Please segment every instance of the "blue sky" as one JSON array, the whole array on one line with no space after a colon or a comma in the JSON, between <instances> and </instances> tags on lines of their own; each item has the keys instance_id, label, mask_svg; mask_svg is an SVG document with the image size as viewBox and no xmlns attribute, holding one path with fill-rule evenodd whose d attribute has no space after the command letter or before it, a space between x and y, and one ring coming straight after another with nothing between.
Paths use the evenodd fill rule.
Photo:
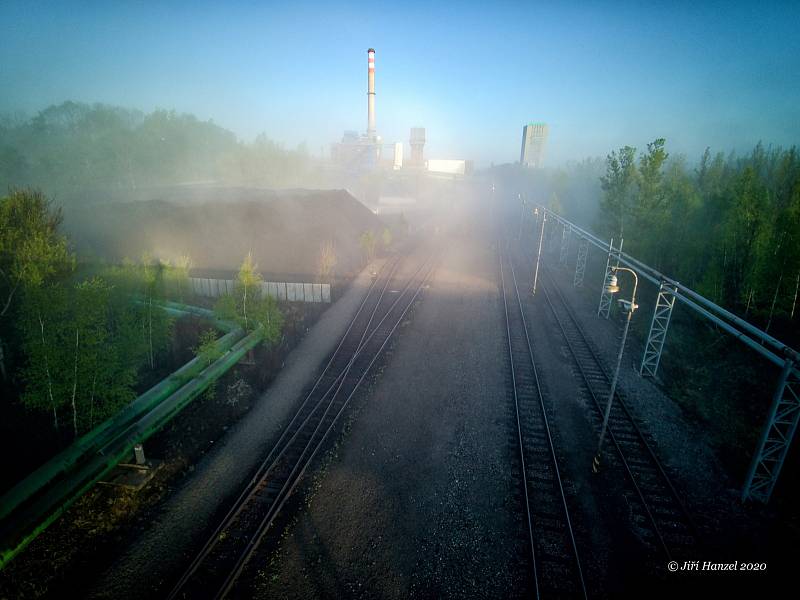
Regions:
<instances>
[{"instance_id":1,"label":"blue sky","mask_svg":"<svg viewBox=\"0 0 800 600\"><path fill-rule=\"evenodd\" d=\"M517 161L523 123L543 120L551 126L547 165L603 154L626 143L640 147L656 137L666 137L669 150L696 158L707 144L718 150L746 150L758 141L786 146L800 142L800 2L474 2L443 3L406 1L393 3L253 2L0 2L0 111L23 110L30 113L67 99L115 104L145 110L168 107L212 120L249 140L261 131L291 147L304 141L315 155L340 138L344 129L366 129L366 48L376 48L377 128L386 141L408 141L410 126L427 127L427 157L468 157L479 163Z\"/></svg>"}]
</instances>

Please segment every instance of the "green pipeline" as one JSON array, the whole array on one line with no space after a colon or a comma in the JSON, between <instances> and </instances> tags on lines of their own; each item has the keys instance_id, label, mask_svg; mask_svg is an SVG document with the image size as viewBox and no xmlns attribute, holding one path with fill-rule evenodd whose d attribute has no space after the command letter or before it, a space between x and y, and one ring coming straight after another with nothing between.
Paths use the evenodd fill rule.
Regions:
<instances>
[{"instance_id":1,"label":"green pipeline","mask_svg":"<svg viewBox=\"0 0 800 600\"><path fill-rule=\"evenodd\" d=\"M144 393L115 415L84 435L17 484L0 498L0 521L10 513L61 475L69 470L84 457L104 446L129 424L183 386L197 369L201 362L196 357ZM158 306L172 314L181 315L192 314L211 319L222 329L229 332L217 341L217 348L225 353L245 333L231 322L218 320L212 312L202 308L184 305L172 302L164 302Z\"/></svg>"},{"instance_id":2,"label":"green pipeline","mask_svg":"<svg viewBox=\"0 0 800 600\"><path fill-rule=\"evenodd\" d=\"M234 344L244 336L244 332L234 323L217 319L211 310L169 302L162 302L159 307L172 314L181 315L192 314L213 320L215 325L228 333L217 341L217 348L227 354L198 374L200 359L196 358L190 361L146 392L117 414L86 434L28 476L0 498L0 522L27 502L31 505L17 512L42 512L34 508L52 504L53 496L62 497L66 491L61 488L65 483L71 492L82 480L76 481L74 475L66 476L70 471L74 471L77 465L91 457L88 464L77 471L82 473L86 468L95 473L97 456L108 457L110 447L123 436L137 427L137 419L144 421L165 401L194 382L194 378L202 377L219 362L229 358L234 352ZM14 551L7 559L4 549L0 561L0 569L18 550ZM47 519L45 523L36 528L35 533L47 526L53 520ZM120 460L113 457L109 470ZM2 524L0 531L7 529L7 524ZM76 497L86 491L82 487ZM50 485L51 491L43 492Z\"/></svg>"},{"instance_id":3,"label":"green pipeline","mask_svg":"<svg viewBox=\"0 0 800 600\"><path fill-rule=\"evenodd\" d=\"M261 331L255 331L233 345L223 356L199 373L182 387L112 439L86 462L35 500L30 506L23 507L22 514L11 527L3 526L2 550L0 554L0 570L99 480L108 473L131 452L134 445L143 441L159 430L189 403L238 362L251 349L263 340Z\"/></svg>"}]
</instances>

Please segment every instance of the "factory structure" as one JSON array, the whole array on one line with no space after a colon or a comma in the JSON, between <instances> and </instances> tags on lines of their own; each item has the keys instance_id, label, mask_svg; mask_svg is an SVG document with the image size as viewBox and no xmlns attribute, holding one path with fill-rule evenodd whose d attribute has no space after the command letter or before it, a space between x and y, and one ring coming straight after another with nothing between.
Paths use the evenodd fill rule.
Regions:
<instances>
[{"instance_id":1,"label":"factory structure","mask_svg":"<svg viewBox=\"0 0 800 600\"><path fill-rule=\"evenodd\" d=\"M531 123L523 126L522 144L520 156L520 162L524 167L535 168L541 168L549 131L546 123Z\"/></svg>"},{"instance_id":2,"label":"factory structure","mask_svg":"<svg viewBox=\"0 0 800 600\"><path fill-rule=\"evenodd\" d=\"M464 176L471 171L471 161L456 159L439 160L433 159L426 160L424 156L424 148L426 140L426 129L421 127L410 128L409 145L411 149L410 156L404 161L404 142L385 142L377 132L375 108L376 101L375 80L375 50L371 47L368 51L367 127L366 133L360 135L355 131L345 131L340 142L331 145L331 159L333 163L346 172L353 174L363 174L380 169L386 171L426 172L434 176L453 178Z\"/></svg>"}]
</instances>

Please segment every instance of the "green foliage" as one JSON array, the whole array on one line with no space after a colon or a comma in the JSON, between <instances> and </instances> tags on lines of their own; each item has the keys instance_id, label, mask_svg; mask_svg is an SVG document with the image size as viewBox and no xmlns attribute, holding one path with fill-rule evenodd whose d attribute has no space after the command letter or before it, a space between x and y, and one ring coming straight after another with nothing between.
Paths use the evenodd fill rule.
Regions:
<instances>
[{"instance_id":1,"label":"green foliage","mask_svg":"<svg viewBox=\"0 0 800 600\"><path fill-rule=\"evenodd\" d=\"M191 267L191 260L188 256L184 255L177 260L174 265L169 265L165 263L165 280L169 292L174 295L177 300L181 302L186 302L191 295L191 290L189 278L189 274Z\"/></svg>"},{"instance_id":2,"label":"green foliage","mask_svg":"<svg viewBox=\"0 0 800 600\"><path fill-rule=\"evenodd\" d=\"M158 303L166 299L165 273L169 269L161 262L145 254L139 264L127 259L120 265L109 267L102 276L113 285L112 303L116 311L115 315L121 326L127 333L123 342L128 353L138 363L143 360L151 370L157 366L157 357L168 348L171 340L174 321L167 313L159 308ZM132 302L133 297L139 300Z\"/></svg>"},{"instance_id":3,"label":"green foliage","mask_svg":"<svg viewBox=\"0 0 800 600\"><path fill-rule=\"evenodd\" d=\"M258 267L253 261L252 253L248 253L241 264L237 277L237 284L242 288L242 292L250 291L252 293L253 290L258 287L263 280L261 276L257 271Z\"/></svg>"},{"instance_id":4,"label":"green foliage","mask_svg":"<svg viewBox=\"0 0 800 600\"><path fill-rule=\"evenodd\" d=\"M10 318L0 319L0 344L7 347L10 339L13 358L11 376L21 387L20 400L27 408L49 412L56 432L68 421L73 436L78 436L110 416L135 397L134 386L141 367L154 369L160 356L171 344L173 320L158 305L167 295L167 282L174 283L179 293L188 292L188 259L183 259L173 268L147 255L137 263L127 260L120 265L106 267L81 280L74 272L75 263L66 239L59 231L61 213L38 191L22 190L12 192L0 201L0 287L2 291L2 315ZM0 362L3 376L8 375L5 363Z\"/></svg>"},{"instance_id":5,"label":"green foliage","mask_svg":"<svg viewBox=\"0 0 800 600\"><path fill-rule=\"evenodd\" d=\"M665 151L665 139L660 138L647 145L647 152L640 157L639 166L638 191L636 198L637 211L644 217L649 213L660 211L664 208L664 195L662 183L662 170L669 155Z\"/></svg>"},{"instance_id":6,"label":"green foliage","mask_svg":"<svg viewBox=\"0 0 800 600\"><path fill-rule=\"evenodd\" d=\"M202 394L202 398L207 401L211 401L215 399L217 393L218 385L218 381L219 380L215 379L210 382L208 386Z\"/></svg>"},{"instance_id":7,"label":"green foliage","mask_svg":"<svg viewBox=\"0 0 800 600\"><path fill-rule=\"evenodd\" d=\"M146 364L152 370L160 353L167 349L171 341L173 321L157 304L163 298L164 266L146 256L139 264L128 261L121 265L109 267L93 277L82 281L54 280L37 285L26 285L21 294L17 331L24 360L19 369L19 377L24 386L22 402L31 409L49 411L53 416L54 428L59 429L61 411L70 413L74 437L79 435L110 416L135 397L134 387L139 369Z\"/></svg>"},{"instance_id":8,"label":"green foliage","mask_svg":"<svg viewBox=\"0 0 800 600\"><path fill-rule=\"evenodd\" d=\"M695 164L681 156L669 155L664 139L656 139L640 154L628 145L610 154L604 162L588 161L537 174L537 181L523 169L495 168L492 173L497 197L516 198L520 191L541 203L557 192L565 217L601 234L604 240L623 237L625 251L760 327L792 347L800 345L800 165L797 149L765 148L759 144L747 155L714 153L708 148ZM678 309L673 314L665 353L659 369L670 396L705 425L725 462L739 470L748 464L769 404L770 378L776 375L746 347L731 342L731 337L689 311ZM649 328L652 311L635 318L633 324L643 342ZM639 293L643 304L653 300L653 288L645 283Z\"/></svg>"},{"instance_id":9,"label":"green foliage","mask_svg":"<svg viewBox=\"0 0 800 600\"><path fill-rule=\"evenodd\" d=\"M382 239L381 239L384 249L388 249L392 242L393 238L392 234L389 228L384 228L382 235Z\"/></svg>"},{"instance_id":10,"label":"green foliage","mask_svg":"<svg viewBox=\"0 0 800 600\"><path fill-rule=\"evenodd\" d=\"M318 264L318 276L321 281L330 281L334 275L336 265L338 261L334 244L331 240L322 244L320 248L320 254Z\"/></svg>"},{"instance_id":11,"label":"green foliage","mask_svg":"<svg viewBox=\"0 0 800 600\"><path fill-rule=\"evenodd\" d=\"M54 415L54 428L59 429L59 411L68 408L72 420L74 437L90 429L96 424L111 415L135 397L132 387L135 381L136 367L126 352L126 337L139 332L125 327L125 320L113 306L110 284L99 278L95 278L73 285L49 285L26 288L21 311L22 347L27 361L19 372L25 385L22 402L31 409L49 411Z\"/></svg>"},{"instance_id":12,"label":"green foliage","mask_svg":"<svg viewBox=\"0 0 800 600\"><path fill-rule=\"evenodd\" d=\"M229 294L222 295L224 296L219 297L214 306L214 311L217 317L222 320L237 322L239 319L239 315L237 311L237 305L235 297Z\"/></svg>"},{"instance_id":13,"label":"green foliage","mask_svg":"<svg viewBox=\"0 0 800 600\"><path fill-rule=\"evenodd\" d=\"M124 362L109 327L108 319L110 300L110 284L96 277L75 285L72 322L76 332L75 361L77 367L73 375L73 415L76 436L79 429L87 430L113 413L134 397L131 387L135 378L135 367Z\"/></svg>"},{"instance_id":14,"label":"green foliage","mask_svg":"<svg viewBox=\"0 0 800 600\"><path fill-rule=\"evenodd\" d=\"M37 185L49 192L83 192L88 189L135 190L142 186L173 184L188 181L221 181L266 186L288 186L307 181L313 171L310 158L304 146L290 151L260 134L252 144L238 141L234 134L209 121L201 121L191 115L159 110L147 115L140 112L106 105L67 102L45 109L31 119L17 122L0 122L0 188L6 189L10 186Z\"/></svg>"},{"instance_id":15,"label":"green foliage","mask_svg":"<svg viewBox=\"0 0 800 600\"><path fill-rule=\"evenodd\" d=\"M270 344L276 343L280 338L284 322L284 317L275 299L270 296L265 296L259 291L249 296L247 302L248 319L245 324L243 296L238 296L225 295L219 298L214 308L216 315L221 319L230 320L237 323L248 331L262 329L264 334L264 340Z\"/></svg>"},{"instance_id":16,"label":"green foliage","mask_svg":"<svg viewBox=\"0 0 800 600\"><path fill-rule=\"evenodd\" d=\"M274 298L263 294L261 284L262 278L252 260L252 256L248 254L241 265L235 286L234 295L224 295L217 300L214 309L219 318L236 322L247 331L262 329L266 344L274 344L279 340L283 328L284 318Z\"/></svg>"},{"instance_id":17,"label":"green foliage","mask_svg":"<svg viewBox=\"0 0 800 600\"><path fill-rule=\"evenodd\" d=\"M262 279L261 275L257 272L257 265L253 262L252 253L248 253L241 265L237 277L235 290L238 306L241 310L241 314L243 321L243 326L245 330L249 330L251 323L248 323L248 297L251 301L251 310L253 304L257 301L260 296Z\"/></svg>"},{"instance_id":18,"label":"green foliage","mask_svg":"<svg viewBox=\"0 0 800 600\"><path fill-rule=\"evenodd\" d=\"M359 242L366 262L370 262L375 257L376 241L376 237L373 231L367 230L362 233L359 239Z\"/></svg>"},{"instance_id":19,"label":"green foliage","mask_svg":"<svg viewBox=\"0 0 800 600\"><path fill-rule=\"evenodd\" d=\"M788 343L800 344L800 296L800 219L800 157L796 148L768 148L758 145L747 155L714 153L708 148L695 163L682 156L671 155L663 137L649 143L642 153L627 145L609 154L605 160L592 159L537 173L511 166L496 167L491 171L497 197L516 198L518 193L560 211L564 216L599 233L604 240L624 238L624 250L670 276L690 286L712 300L781 336Z\"/></svg>"},{"instance_id":20,"label":"green foliage","mask_svg":"<svg viewBox=\"0 0 800 600\"><path fill-rule=\"evenodd\" d=\"M194 355L200 359L200 364L194 370L192 377L197 375L204 369L221 357L223 353L217 346L218 339L217 332L212 329L208 329L200 334L198 347L193 348ZM218 381L213 379L203 394L203 398L207 400L213 400L216 395Z\"/></svg>"},{"instance_id":21,"label":"green foliage","mask_svg":"<svg viewBox=\"0 0 800 600\"><path fill-rule=\"evenodd\" d=\"M208 329L200 334L197 347L193 348L193 352L200 360L203 367L206 367L221 357L223 353L218 347L217 343L218 339L216 330Z\"/></svg>"},{"instance_id":22,"label":"green foliage","mask_svg":"<svg viewBox=\"0 0 800 600\"><path fill-rule=\"evenodd\" d=\"M255 301L251 311L251 320L255 323L254 328L261 329L264 337L264 341L269 345L273 345L280 340L284 322L284 318L279 308L275 299L270 296L260 297Z\"/></svg>"},{"instance_id":23,"label":"green foliage","mask_svg":"<svg viewBox=\"0 0 800 600\"><path fill-rule=\"evenodd\" d=\"M21 399L24 405L31 409L51 412L53 419L53 426L57 432L60 425L59 412L67 402L68 392L66 385L71 379L68 369L68 353L64 350L66 328L67 304L63 287L51 285L24 288L22 307L17 325L22 328L22 350L27 360L25 367L21 369L20 378L24 385L24 391Z\"/></svg>"},{"instance_id":24,"label":"green foliage","mask_svg":"<svg viewBox=\"0 0 800 600\"><path fill-rule=\"evenodd\" d=\"M158 302L163 301L166 297L165 283L164 279L165 265L159 260L155 260L146 254L142 259L140 267L140 278L146 315L143 316L143 329L147 344L150 369L155 369L157 354L167 346L171 337L172 321L163 310L158 307Z\"/></svg>"},{"instance_id":25,"label":"green foliage","mask_svg":"<svg viewBox=\"0 0 800 600\"><path fill-rule=\"evenodd\" d=\"M696 169L691 170L682 157L669 159L663 138L651 143L637 161L634 148L625 147L608 156L602 183L603 196L600 203L604 217L600 221L605 234L625 238L625 250L664 272L694 287L717 303L757 321L764 327L770 328L776 319L782 320L785 333L795 339L798 335L797 327L790 323L797 318L797 291L800 280L800 160L796 149L764 149L760 144L747 156L739 158L705 151Z\"/></svg>"},{"instance_id":26,"label":"green foliage","mask_svg":"<svg viewBox=\"0 0 800 600\"><path fill-rule=\"evenodd\" d=\"M601 179L601 184L604 194L601 205L606 221L606 226L618 238L624 235L626 223L634 207L635 186L638 178L635 163L635 148L626 145L617 152L613 152L606 158L606 173Z\"/></svg>"},{"instance_id":27,"label":"green foliage","mask_svg":"<svg viewBox=\"0 0 800 600\"><path fill-rule=\"evenodd\" d=\"M23 287L37 287L54 278L67 275L74 267L75 259L68 249L66 238L58 232L62 217L60 209L56 208L41 192L33 190L16 190L0 200L0 289L2 293L0 297L0 315L6 315L14 295Z\"/></svg>"}]
</instances>

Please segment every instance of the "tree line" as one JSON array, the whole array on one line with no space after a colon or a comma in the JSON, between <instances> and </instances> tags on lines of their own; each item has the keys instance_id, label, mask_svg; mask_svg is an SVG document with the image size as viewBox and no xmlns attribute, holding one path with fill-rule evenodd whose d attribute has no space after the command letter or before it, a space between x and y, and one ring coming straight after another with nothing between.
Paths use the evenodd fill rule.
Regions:
<instances>
[{"instance_id":1,"label":"tree line","mask_svg":"<svg viewBox=\"0 0 800 600\"><path fill-rule=\"evenodd\" d=\"M153 303L165 297L165 280L169 277L188 277L188 272L180 266L173 268L149 257L117 266L105 266L91 273L82 272L69 248L68 241L59 231L61 212L41 191L15 190L0 201L0 285L4 306L0 323L0 363L5 386L20 392L20 399L26 407L51 413L53 429L60 434L65 427L76 437L111 415L135 397L134 388L140 368L156 369L158 358L171 341L172 319Z\"/></svg>"},{"instance_id":2,"label":"tree line","mask_svg":"<svg viewBox=\"0 0 800 600\"><path fill-rule=\"evenodd\" d=\"M276 187L298 185L312 177L315 167L303 144L293 150L287 149L262 134L249 144L238 140L234 134L210 121L202 121L191 115L158 109L149 114L113 106L65 102L46 108L31 118L9 117L0 118L0 188L35 186L50 194L60 194L90 190L135 190L141 187L196 182L218 182Z\"/></svg>"},{"instance_id":3,"label":"tree line","mask_svg":"<svg viewBox=\"0 0 800 600\"><path fill-rule=\"evenodd\" d=\"M695 166L690 166L684 157L670 157L664 139L656 139L637 155L636 148L626 146L611 153L606 160L597 224L605 235L624 239L624 249L661 271L691 286L720 305L757 320L769 330L779 318L792 330L796 330L800 276L800 158L796 149L766 148L760 144L745 156L713 154L708 148Z\"/></svg>"},{"instance_id":4,"label":"tree line","mask_svg":"<svg viewBox=\"0 0 800 600\"><path fill-rule=\"evenodd\" d=\"M588 159L551 170L522 169L511 165L494 167L491 172L499 194L518 196L529 207L543 201L549 208L606 239L624 240L624 250L668 276L689 286L713 301L792 343L800 343L800 156L795 146L787 149L756 145L750 152L741 155L705 150L695 163L669 152L665 138L658 138L641 150L627 145L610 153L605 159Z\"/></svg>"},{"instance_id":5,"label":"tree line","mask_svg":"<svg viewBox=\"0 0 800 600\"><path fill-rule=\"evenodd\" d=\"M173 338L174 319L158 306L166 299L189 300L189 257L170 264L148 255L116 265L78 265L65 236L60 233L61 211L41 192L25 189L13 191L0 201L0 386L31 410L49 413L54 432L60 437L76 438L118 411L136 397L137 383L144 373L156 373ZM275 300L262 293L257 267L248 254L241 266L233 294L220 298L215 308L219 317L239 323L246 331L262 330L264 340L271 344L279 340L284 320ZM217 332L210 330L202 334L195 352L207 360L212 354Z\"/></svg>"}]
</instances>

